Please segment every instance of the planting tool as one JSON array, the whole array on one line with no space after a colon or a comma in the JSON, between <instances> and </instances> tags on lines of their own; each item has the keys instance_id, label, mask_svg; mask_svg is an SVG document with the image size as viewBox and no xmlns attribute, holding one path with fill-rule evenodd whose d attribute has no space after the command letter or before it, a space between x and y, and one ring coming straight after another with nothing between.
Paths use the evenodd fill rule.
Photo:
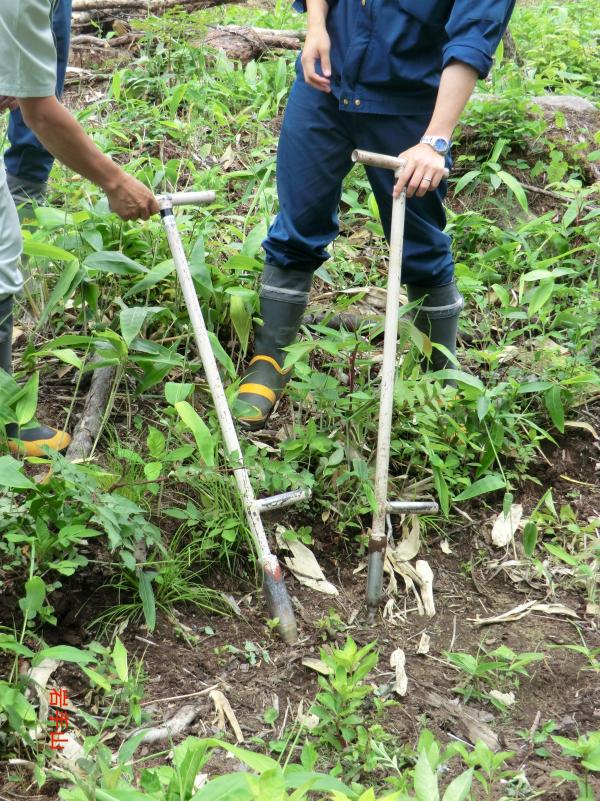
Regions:
<instances>
[{"instance_id":1,"label":"planting tool","mask_svg":"<svg viewBox=\"0 0 600 801\"><path fill-rule=\"evenodd\" d=\"M232 466L236 482L263 571L263 588L272 618L277 618L279 631L283 640L290 644L297 640L297 627L294 612L286 589L280 564L276 556L271 552L261 517L262 512L278 509L309 498L311 491L297 490L262 499L255 498L248 472L243 463L240 445L204 320L173 211L174 206L187 205L205 205L215 201L215 192L200 192L176 193L157 197L162 219L179 280L219 422L227 456Z\"/></svg>"},{"instance_id":2,"label":"planting tool","mask_svg":"<svg viewBox=\"0 0 600 801\"><path fill-rule=\"evenodd\" d=\"M369 620L373 620L382 595L383 575L387 542L386 527L387 514L413 514L434 513L438 512L438 504L431 502L388 501L388 481L393 403L393 393L395 380L402 260L406 203L406 189L393 202L391 224L383 357L381 372L380 405L376 460L375 487L376 510L373 515L368 553L367 604ZM403 159L356 149L352 154L353 162L373 167L393 170L397 178L407 164Z\"/></svg>"}]
</instances>

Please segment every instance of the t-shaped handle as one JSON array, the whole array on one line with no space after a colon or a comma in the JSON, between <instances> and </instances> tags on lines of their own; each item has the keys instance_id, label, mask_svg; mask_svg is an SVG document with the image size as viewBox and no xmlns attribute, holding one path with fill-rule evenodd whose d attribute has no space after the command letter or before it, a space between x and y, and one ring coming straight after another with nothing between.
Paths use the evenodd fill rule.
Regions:
<instances>
[{"instance_id":1,"label":"t-shaped handle","mask_svg":"<svg viewBox=\"0 0 600 801\"><path fill-rule=\"evenodd\" d=\"M392 170L397 173L402 171L406 165L406 160L400 158L358 149L355 149L351 155L353 163L361 163L368 166ZM446 168L444 174L446 178L449 176L449 170Z\"/></svg>"},{"instance_id":2,"label":"t-shaped handle","mask_svg":"<svg viewBox=\"0 0 600 801\"><path fill-rule=\"evenodd\" d=\"M178 192L165 194L157 196L157 200L161 209L177 206L188 205L207 205L213 203L217 197L215 191L197 191L195 192Z\"/></svg>"}]
</instances>

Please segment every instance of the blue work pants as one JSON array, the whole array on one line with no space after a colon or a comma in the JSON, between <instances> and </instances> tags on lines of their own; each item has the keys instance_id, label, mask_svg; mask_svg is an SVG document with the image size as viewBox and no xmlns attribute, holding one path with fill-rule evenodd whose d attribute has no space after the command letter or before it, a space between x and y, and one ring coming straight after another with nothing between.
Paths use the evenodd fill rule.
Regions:
<instances>
[{"instance_id":1,"label":"blue work pants","mask_svg":"<svg viewBox=\"0 0 600 801\"><path fill-rule=\"evenodd\" d=\"M339 233L338 211L344 178L353 166L350 153L357 148L395 156L418 143L430 121L431 113L404 116L363 113L359 111L341 111L336 97L311 88L299 74L290 93L279 141L277 161L277 189L280 209L263 244L268 262L280 267L313 272L329 257L326 249ZM448 285L453 279L454 266L449 237L444 231L446 220L443 203L447 188L445 180L437 190L429 192L422 198L412 197L407 202L402 279L404 283L428 287ZM389 240L394 174L390 169L365 168L377 202L385 234Z\"/></svg>"}]
</instances>

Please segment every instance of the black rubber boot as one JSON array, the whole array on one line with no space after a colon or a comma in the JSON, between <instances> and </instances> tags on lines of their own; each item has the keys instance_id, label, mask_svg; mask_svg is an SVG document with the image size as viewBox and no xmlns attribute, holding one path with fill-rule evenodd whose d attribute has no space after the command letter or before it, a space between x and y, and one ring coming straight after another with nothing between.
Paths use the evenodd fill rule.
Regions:
<instances>
[{"instance_id":1,"label":"black rubber boot","mask_svg":"<svg viewBox=\"0 0 600 801\"><path fill-rule=\"evenodd\" d=\"M294 343L297 336L307 304L312 280L312 273L293 269L282 269L267 262L264 269L260 293L262 325L255 326L254 345L254 355L242 378L238 398L245 408L237 417L239 423L249 430L258 430L264 427L291 376L291 369L283 370L286 354L283 349Z\"/></svg>"},{"instance_id":2,"label":"black rubber boot","mask_svg":"<svg viewBox=\"0 0 600 801\"><path fill-rule=\"evenodd\" d=\"M429 288L415 285L407 285L407 293L409 302L422 301L421 305L416 309L413 320L417 328L429 337L432 343L443 345L451 354L456 355L458 320L460 313L464 306L464 300L454 281L447 285ZM433 348L431 358L422 360L424 369L442 370L453 366L447 356L438 349Z\"/></svg>"},{"instance_id":3,"label":"black rubber boot","mask_svg":"<svg viewBox=\"0 0 600 801\"><path fill-rule=\"evenodd\" d=\"M46 446L57 451L66 450L72 438L65 432L32 421L25 427L20 427L15 423L6 424L5 429L9 450L13 453L26 456L45 456L44 446ZM9 374L11 373L12 351L13 295L0 299L0 368Z\"/></svg>"}]
</instances>

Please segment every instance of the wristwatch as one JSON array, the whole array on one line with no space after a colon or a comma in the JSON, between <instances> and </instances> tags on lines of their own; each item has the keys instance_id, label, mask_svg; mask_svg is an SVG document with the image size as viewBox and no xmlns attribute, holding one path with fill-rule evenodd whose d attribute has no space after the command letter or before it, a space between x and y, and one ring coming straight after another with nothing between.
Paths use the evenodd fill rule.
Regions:
<instances>
[{"instance_id":1,"label":"wristwatch","mask_svg":"<svg viewBox=\"0 0 600 801\"><path fill-rule=\"evenodd\" d=\"M451 144L450 141L442 137L439 137L427 135L421 138L420 143L430 145L438 154L445 155L450 149Z\"/></svg>"}]
</instances>

